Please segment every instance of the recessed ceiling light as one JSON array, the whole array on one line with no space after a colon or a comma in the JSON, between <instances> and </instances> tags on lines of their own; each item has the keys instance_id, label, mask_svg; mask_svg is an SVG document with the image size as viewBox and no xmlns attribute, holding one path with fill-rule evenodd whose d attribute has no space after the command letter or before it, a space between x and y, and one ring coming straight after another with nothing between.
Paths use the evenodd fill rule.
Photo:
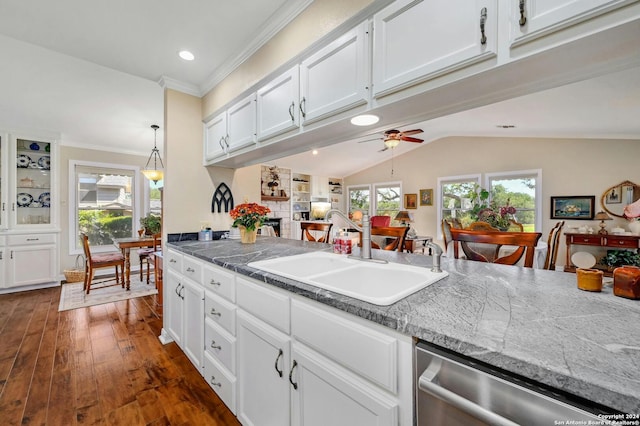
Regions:
<instances>
[{"instance_id":1,"label":"recessed ceiling light","mask_svg":"<svg viewBox=\"0 0 640 426\"><path fill-rule=\"evenodd\" d=\"M379 121L379 117L375 115L371 114L366 114L362 115L356 116L351 119L351 123L354 125L361 126L366 126L374 124L378 122Z\"/></svg>"},{"instance_id":2,"label":"recessed ceiling light","mask_svg":"<svg viewBox=\"0 0 640 426\"><path fill-rule=\"evenodd\" d=\"M318 150L316 149L315 148L312 152L313 155L317 155L318 154Z\"/></svg>"},{"instance_id":3,"label":"recessed ceiling light","mask_svg":"<svg viewBox=\"0 0 640 426\"><path fill-rule=\"evenodd\" d=\"M195 57L192 52L185 50L183 50L179 52L179 56L183 59L187 61L191 61L195 59Z\"/></svg>"}]
</instances>

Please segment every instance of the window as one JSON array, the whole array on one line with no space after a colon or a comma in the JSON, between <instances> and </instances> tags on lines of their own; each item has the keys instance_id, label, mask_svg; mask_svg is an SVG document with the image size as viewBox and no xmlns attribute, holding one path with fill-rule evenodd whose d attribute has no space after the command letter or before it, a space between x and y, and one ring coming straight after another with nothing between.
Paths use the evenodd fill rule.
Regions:
<instances>
[{"instance_id":1,"label":"window","mask_svg":"<svg viewBox=\"0 0 640 426\"><path fill-rule=\"evenodd\" d=\"M138 200L147 199L150 191L146 188L140 190L142 181L146 181L140 174L139 167L72 161L69 168L70 212L70 254L81 253L81 242L79 236L81 232L87 233L93 250L102 251L113 250L113 238L130 237L135 235L139 226L139 221L141 206ZM143 197L138 196L142 191Z\"/></svg>"},{"instance_id":2,"label":"window","mask_svg":"<svg viewBox=\"0 0 640 426\"><path fill-rule=\"evenodd\" d=\"M367 212L370 216L375 215L385 215L389 216L393 219L402 207L402 188L400 182L388 182L384 183L378 183L371 185L348 186L349 201L348 210L349 214L353 214L354 211L359 210L363 212Z\"/></svg>"},{"instance_id":3,"label":"window","mask_svg":"<svg viewBox=\"0 0 640 426\"><path fill-rule=\"evenodd\" d=\"M490 190L493 203L499 207L508 204L516 208L515 220L523 225L525 232L534 232L541 229L541 170L532 170L486 174L486 188Z\"/></svg>"},{"instance_id":4,"label":"window","mask_svg":"<svg viewBox=\"0 0 640 426\"><path fill-rule=\"evenodd\" d=\"M438 224L442 222L443 219L459 219L463 217L466 211L472 208L469 194L475 190L480 182L480 174L456 176L438 178L438 192L436 196L438 208ZM438 238L442 240L442 231L440 226L438 225Z\"/></svg>"}]
</instances>

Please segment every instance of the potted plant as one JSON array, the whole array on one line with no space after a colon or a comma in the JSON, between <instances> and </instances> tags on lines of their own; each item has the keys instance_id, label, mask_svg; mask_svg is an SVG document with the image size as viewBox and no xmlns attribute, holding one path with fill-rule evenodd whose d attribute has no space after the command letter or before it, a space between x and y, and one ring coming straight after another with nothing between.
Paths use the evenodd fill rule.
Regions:
<instances>
[{"instance_id":1,"label":"potted plant","mask_svg":"<svg viewBox=\"0 0 640 426\"><path fill-rule=\"evenodd\" d=\"M615 269L616 267L629 265L630 266L640 266L640 254L630 250L609 250L606 255L601 261L601 263L607 266L611 270Z\"/></svg>"},{"instance_id":2,"label":"potted plant","mask_svg":"<svg viewBox=\"0 0 640 426\"><path fill-rule=\"evenodd\" d=\"M161 230L161 217L153 214L148 214L147 216L140 218L140 222L141 226L144 230L144 235L153 235L159 233Z\"/></svg>"}]
</instances>

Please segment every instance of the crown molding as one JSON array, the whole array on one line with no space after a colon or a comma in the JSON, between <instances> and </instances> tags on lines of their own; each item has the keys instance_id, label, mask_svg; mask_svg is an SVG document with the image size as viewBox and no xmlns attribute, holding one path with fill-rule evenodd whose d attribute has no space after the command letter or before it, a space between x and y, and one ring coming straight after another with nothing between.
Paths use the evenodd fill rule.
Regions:
<instances>
[{"instance_id":1,"label":"crown molding","mask_svg":"<svg viewBox=\"0 0 640 426\"><path fill-rule=\"evenodd\" d=\"M157 83L164 89L170 89L175 90L191 95L198 97L202 97L204 93L200 89L198 86L180 81L163 75Z\"/></svg>"}]
</instances>

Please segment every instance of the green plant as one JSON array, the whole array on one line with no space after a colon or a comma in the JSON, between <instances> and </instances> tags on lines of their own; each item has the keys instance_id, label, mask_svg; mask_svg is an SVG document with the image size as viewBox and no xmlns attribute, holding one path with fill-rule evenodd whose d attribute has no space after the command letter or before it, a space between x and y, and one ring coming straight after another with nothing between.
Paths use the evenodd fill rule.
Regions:
<instances>
[{"instance_id":1,"label":"green plant","mask_svg":"<svg viewBox=\"0 0 640 426\"><path fill-rule=\"evenodd\" d=\"M612 267L616 267L625 265L636 266L640 266L640 254L630 250L609 250L606 255L601 261L601 263L607 266Z\"/></svg>"},{"instance_id":2,"label":"green plant","mask_svg":"<svg viewBox=\"0 0 640 426\"><path fill-rule=\"evenodd\" d=\"M140 223L142 227L147 235L152 235L161 232L161 217L149 213L146 217L140 218Z\"/></svg>"}]
</instances>

